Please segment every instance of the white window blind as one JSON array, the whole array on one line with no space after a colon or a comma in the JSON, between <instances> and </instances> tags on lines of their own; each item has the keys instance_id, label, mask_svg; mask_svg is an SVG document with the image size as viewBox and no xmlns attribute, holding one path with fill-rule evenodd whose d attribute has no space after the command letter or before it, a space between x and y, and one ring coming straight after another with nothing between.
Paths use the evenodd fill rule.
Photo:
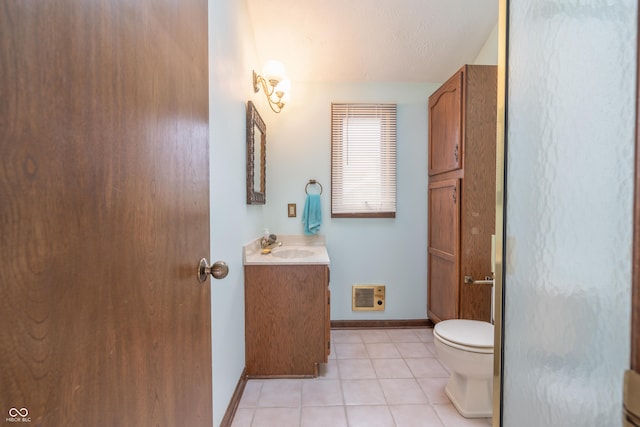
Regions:
<instances>
[{"instance_id":1,"label":"white window blind","mask_svg":"<svg viewBox=\"0 0 640 427\"><path fill-rule=\"evenodd\" d=\"M395 217L396 207L396 104L347 104L333 103L331 107L331 160L332 164L331 181L331 201L332 217Z\"/></svg>"}]
</instances>

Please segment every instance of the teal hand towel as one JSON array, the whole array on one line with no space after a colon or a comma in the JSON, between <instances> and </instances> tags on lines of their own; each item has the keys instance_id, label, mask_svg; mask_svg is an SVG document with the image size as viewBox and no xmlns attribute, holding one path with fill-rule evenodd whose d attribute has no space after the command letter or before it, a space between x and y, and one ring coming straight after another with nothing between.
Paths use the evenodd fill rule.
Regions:
<instances>
[{"instance_id":1,"label":"teal hand towel","mask_svg":"<svg viewBox=\"0 0 640 427\"><path fill-rule=\"evenodd\" d=\"M321 215L321 200L319 194L310 194L306 197L302 220L304 227L304 235L310 235L317 234L320 228L322 220Z\"/></svg>"}]
</instances>

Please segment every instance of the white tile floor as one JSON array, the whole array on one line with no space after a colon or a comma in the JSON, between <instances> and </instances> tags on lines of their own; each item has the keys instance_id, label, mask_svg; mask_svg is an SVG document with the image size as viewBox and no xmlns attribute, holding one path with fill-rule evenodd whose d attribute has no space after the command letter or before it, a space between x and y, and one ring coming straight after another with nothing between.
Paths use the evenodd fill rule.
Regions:
<instances>
[{"instance_id":1,"label":"white tile floor","mask_svg":"<svg viewBox=\"0 0 640 427\"><path fill-rule=\"evenodd\" d=\"M491 426L491 419L464 419L454 408L443 392L449 373L435 357L432 329L341 330L332 330L332 352L327 365L321 365L321 375L314 379L276 379L248 381L231 427L452 427Z\"/></svg>"}]
</instances>

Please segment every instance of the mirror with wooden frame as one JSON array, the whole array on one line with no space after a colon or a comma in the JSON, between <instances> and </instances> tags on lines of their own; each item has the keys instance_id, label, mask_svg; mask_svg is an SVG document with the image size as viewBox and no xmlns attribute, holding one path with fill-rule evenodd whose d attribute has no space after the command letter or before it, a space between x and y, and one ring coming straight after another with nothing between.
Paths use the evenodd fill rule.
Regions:
<instances>
[{"instance_id":1,"label":"mirror with wooden frame","mask_svg":"<svg viewBox=\"0 0 640 427\"><path fill-rule=\"evenodd\" d=\"M247 204L265 204L266 200L265 192L266 182L265 174L266 164L266 128L265 124L252 101L248 101L247 110L246 134L247 142Z\"/></svg>"}]
</instances>

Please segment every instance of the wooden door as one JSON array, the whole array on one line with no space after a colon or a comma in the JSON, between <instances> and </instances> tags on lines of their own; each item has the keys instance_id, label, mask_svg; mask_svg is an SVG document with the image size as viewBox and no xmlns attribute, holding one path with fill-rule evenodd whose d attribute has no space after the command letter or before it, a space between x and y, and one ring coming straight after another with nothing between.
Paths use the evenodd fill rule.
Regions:
<instances>
[{"instance_id":1,"label":"wooden door","mask_svg":"<svg viewBox=\"0 0 640 427\"><path fill-rule=\"evenodd\" d=\"M462 120L463 116L462 107L462 85L463 74L461 70L454 75L429 97L429 127L429 176L462 168L463 132Z\"/></svg>"},{"instance_id":2,"label":"wooden door","mask_svg":"<svg viewBox=\"0 0 640 427\"><path fill-rule=\"evenodd\" d=\"M8 0L0 3L0 408L1 417L26 415L35 426L212 426L210 289L196 280L196 263L209 252L207 34L207 0L164 0L28 1Z\"/></svg>"},{"instance_id":3,"label":"wooden door","mask_svg":"<svg viewBox=\"0 0 640 427\"><path fill-rule=\"evenodd\" d=\"M428 191L428 285L428 310L429 318L437 322L448 319L459 318L459 228L460 221L459 196L460 179L449 179L430 183Z\"/></svg>"}]
</instances>

